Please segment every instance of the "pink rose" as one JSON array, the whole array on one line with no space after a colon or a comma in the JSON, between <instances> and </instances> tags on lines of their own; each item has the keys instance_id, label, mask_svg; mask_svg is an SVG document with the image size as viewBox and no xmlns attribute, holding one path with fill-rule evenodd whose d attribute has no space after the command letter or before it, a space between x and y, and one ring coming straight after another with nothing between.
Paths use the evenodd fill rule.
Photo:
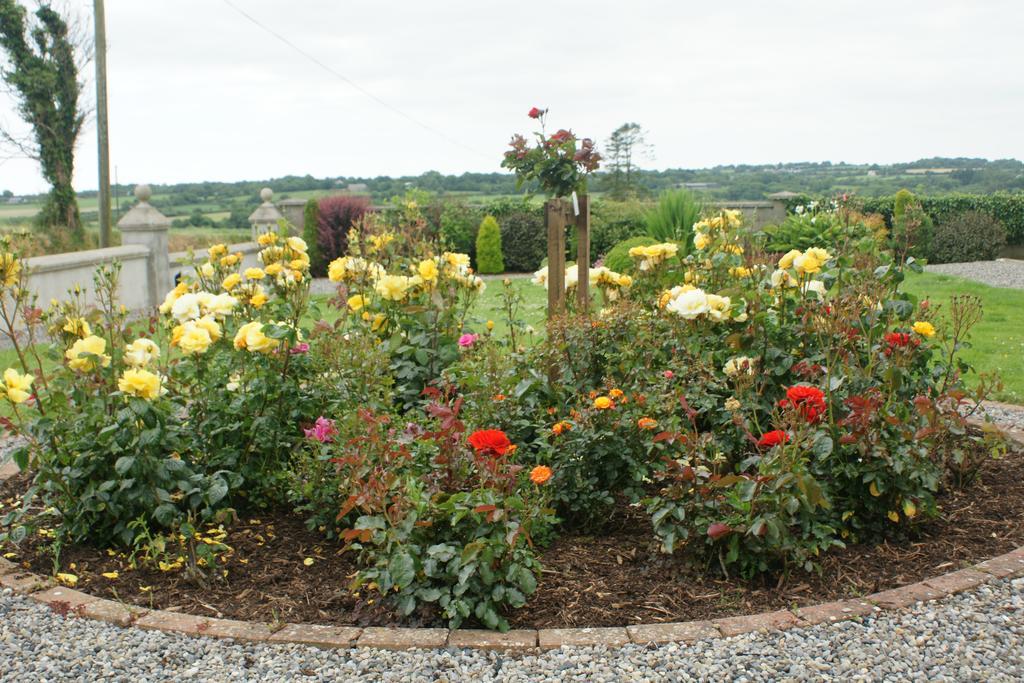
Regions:
<instances>
[{"instance_id":1,"label":"pink rose","mask_svg":"<svg viewBox=\"0 0 1024 683\"><path fill-rule=\"evenodd\" d=\"M303 354L308 352L310 347L308 343L302 342L293 347L289 348L289 353L294 354Z\"/></svg>"},{"instance_id":2,"label":"pink rose","mask_svg":"<svg viewBox=\"0 0 1024 683\"><path fill-rule=\"evenodd\" d=\"M322 443L328 443L333 441L333 437L338 433L333 420L322 417L318 417L312 428L304 429L304 433L307 438L318 441Z\"/></svg>"},{"instance_id":3,"label":"pink rose","mask_svg":"<svg viewBox=\"0 0 1024 683\"><path fill-rule=\"evenodd\" d=\"M673 371L669 370L667 370L663 372L663 377L667 379L671 379L675 376L674 375Z\"/></svg>"},{"instance_id":4,"label":"pink rose","mask_svg":"<svg viewBox=\"0 0 1024 683\"><path fill-rule=\"evenodd\" d=\"M478 334L474 334L466 333L461 336L458 340L459 347L467 348L472 346L478 340L479 336Z\"/></svg>"}]
</instances>

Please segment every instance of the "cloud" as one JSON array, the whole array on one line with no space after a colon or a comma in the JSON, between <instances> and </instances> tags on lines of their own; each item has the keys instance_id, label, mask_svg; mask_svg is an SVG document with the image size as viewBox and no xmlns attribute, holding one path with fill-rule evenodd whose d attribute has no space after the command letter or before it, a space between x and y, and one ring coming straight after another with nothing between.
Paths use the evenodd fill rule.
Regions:
<instances>
[{"instance_id":1,"label":"cloud","mask_svg":"<svg viewBox=\"0 0 1024 683\"><path fill-rule=\"evenodd\" d=\"M112 159L122 182L254 179L288 174L341 175L399 175L435 169L444 172L496 170L510 134L531 130L525 111L532 105L551 107L551 124L602 140L623 121L637 121L648 130L659 167L811 160L890 162L937 155L1024 158L1019 122L1024 118L1024 57L1016 33L1024 18L1024 7L1016 2L968 3L946 0L927 3L781 1L701 4L648 0L633 3L555 0L544 2L372 2L235 0L231 2L333 69L444 137L434 134L363 95L244 18L222 0L107 0ZM11 160L0 166L0 187L23 191L46 189L33 165ZM89 129L80 146L76 176L79 188L95 187L94 129ZM10 118L10 102L0 102L0 115Z\"/></svg>"}]
</instances>

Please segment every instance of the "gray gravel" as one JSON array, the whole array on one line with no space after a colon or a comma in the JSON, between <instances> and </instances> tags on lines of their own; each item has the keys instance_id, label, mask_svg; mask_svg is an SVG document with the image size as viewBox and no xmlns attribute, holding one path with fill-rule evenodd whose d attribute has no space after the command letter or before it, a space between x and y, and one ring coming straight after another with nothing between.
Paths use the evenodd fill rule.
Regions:
<instances>
[{"instance_id":1,"label":"gray gravel","mask_svg":"<svg viewBox=\"0 0 1024 683\"><path fill-rule=\"evenodd\" d=\"M586 681L723 680L746 681L806 680L876 681L1011 681L1024 679L1024 579L993 582L974 591L938 602L921 604L909 612L883 612L863 620L779 632L710 640L683 646L603 648L568 648L527 656L452 650L393 652L373 650L320 650L308 647L236 643L117 627L84 619L61 617L24 598L0 597L0 681L230 681L361 680L398 681Z\"/></svg>"},{"instance_id":2,"label":"gray gravel","mask_svg":"<svg viewBox=\"0 0 1024 683\"><path fill-rule=\"evenodd\" d=\"M1024 260L1006 259L999 259L992 261L985 261L927 265L925 271L961 277L997 287L1024 289Z\"/></svg>"},{"instance_id":3,"label":"gray gravel","mask_svg":"<svg viewBox=\"0 0 1024 683\"><path fill-rule=\"evenodd\" d=\"M986 405L983 409L996 425L1004 428L1008 428L1024 430L1024 408L993 406L995 405Z\"/></svg>"}]
</instances>

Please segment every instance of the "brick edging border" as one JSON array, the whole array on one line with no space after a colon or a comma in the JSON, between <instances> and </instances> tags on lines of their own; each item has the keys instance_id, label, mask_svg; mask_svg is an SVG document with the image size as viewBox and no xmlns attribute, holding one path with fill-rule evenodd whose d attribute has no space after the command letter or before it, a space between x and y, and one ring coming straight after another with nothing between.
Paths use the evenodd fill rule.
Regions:
<instances>
[{"instance_id":1,"label":"brick edging border","mask_svg":"<svg viewBox=\"0 0 1024 683\"><path fill-rule=\"evenodd\" d=\"M394 650L446 648L462 648L516 652L553 649L565 646L594 646L615 647L633 644L689 643L708 638L728 637L749 633L811 626L868 616L886 609L898 609L964 592L994 579L1024 576L1024 546L967 568L856 599L848 599L787 610L688 622L647 624L612 627L513 630L506 633L469 629L360 627L286 623L273 625L264 623L214 618L161 610L151 610L92 596L57 584L51 578L24 572L15 564L0 557L0 587L49 606L57 613L100 620L117 625L195 636L205 636L251 642L302 644L325 648L363 647ZM0 466L0 483L18 473L17 466L10 462ZM1003 430L1011 440L1024 448L1024 430ZM997 404L1007 409L1024 410L1021 406Z\"/></svg>"}]
</instances>

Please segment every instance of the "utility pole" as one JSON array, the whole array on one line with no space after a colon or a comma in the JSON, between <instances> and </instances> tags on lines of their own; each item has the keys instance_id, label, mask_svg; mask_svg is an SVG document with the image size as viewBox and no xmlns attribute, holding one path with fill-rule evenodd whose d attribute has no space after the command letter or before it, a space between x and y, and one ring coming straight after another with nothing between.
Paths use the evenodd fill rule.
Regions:
<instances>
[{"instance_id":1,"label":"utility pole","mask_svg":"<svg viewBox=\"0 0 1024 683\"><path fill-rule=\"evenodd\" d=\"M96 73L97 127L99 186L98 192L99 204L100 247L112 247L111 216L111 198L109 156L106 67L105 13L104 8L104 0L94 0L95 59Z\"/></svg>"}]
</instances>

